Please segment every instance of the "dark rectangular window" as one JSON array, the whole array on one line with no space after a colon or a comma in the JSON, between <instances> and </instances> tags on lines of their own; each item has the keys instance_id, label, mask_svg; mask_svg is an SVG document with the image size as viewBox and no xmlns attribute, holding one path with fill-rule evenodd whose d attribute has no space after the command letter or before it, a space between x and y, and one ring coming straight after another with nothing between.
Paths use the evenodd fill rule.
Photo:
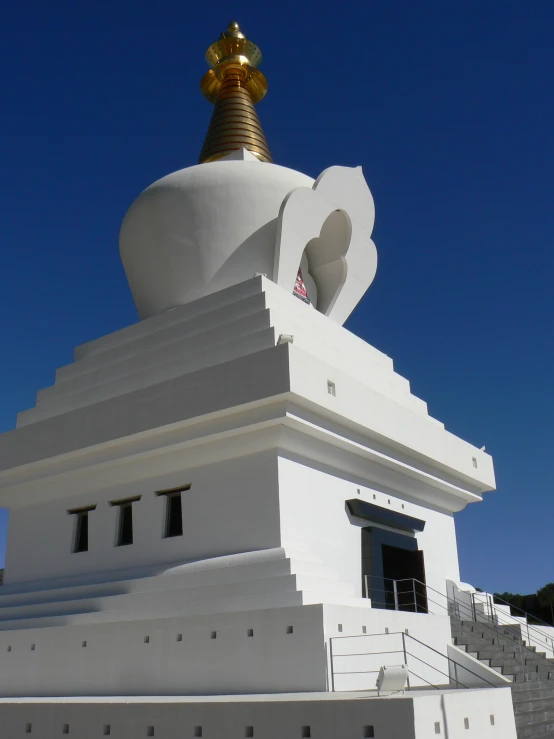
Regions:
<instances>
[{"instance_id":1,"label":"dark rectangular window","mask_svg":"<svg viewBox=\"0 0 554 739\"><path fill-rule=\"evenodd\" d=\"M74 551L75 553L88 551L88 512L84 512L76 515L76 527Z\"/></svg>"},{"instance_id":2,"label":"dark rectangular window","mask_svg":"<svg viewBox=\"0 0 554 739\"><path fill-rule=\"evenodd\" d=\"M95 510L96 506L88 506L90 507L69 510L68 513L75 516L72 551L75 553L84 552L88 551L88 516L89 512Z\"/></svg>"},{"instance_id":3,"label":"dark rectangular window","mask_svg":"<svg viewBox=\"0 0 554 739\"><path fill-rule=\"evenodd\" d=\"M181 536L183 533L182 510L182 505L181 492L166 495L166 518L165 537L170 537Z\"/></svg>"},{"instance_id":4,"label":"dark rectangular window","mask_svg":"<svg viewBox=\"0 0 554 739\"><path fill-rule=\"evenodd\" d=\"M119 514L118 535L117 544L118 546L129 545L133 543L133 532L132 509L132 503L127 503L119 506Z\"/></svg>"},{"instance_id":5,"label":"dark rectangular window","mask_svg":"<svg viewBox=\"0 0 554 739\"><path fill-rule=\"evenodd\" d=\"M156 495L165 497L165 517L164 532L163 536L166 538L174 537L183 535L182 498L182 492L190 490L191 484L162 491L157 491Z\"/></svg>"},{"instance_id":6,"label":"dark rectangular window","mask_svg":"<svg viewBox=\"0 0 554 739\"><path fill-rule=\"evenodd\" d=\"M116 546L123 546L133 544L133 503L138 502L142 496L135 496L137 497L109 502L111 506L117 506L119 509L117 527Z\"/></svg>"}]
</instances>

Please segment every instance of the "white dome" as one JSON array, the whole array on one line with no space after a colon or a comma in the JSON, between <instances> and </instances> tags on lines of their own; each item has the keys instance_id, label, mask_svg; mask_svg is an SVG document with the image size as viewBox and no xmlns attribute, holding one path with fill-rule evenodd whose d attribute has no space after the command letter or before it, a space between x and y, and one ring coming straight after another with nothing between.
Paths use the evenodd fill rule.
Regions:
<instances>
[{"instance_id":1,"label":"white dome","mask_svg":"<svg viewBox=\"0 0 554 739\"><path fill-rule=\"evenodd\" d=\"M120 232L120 254L139 315L142 319L194 300L252 277L256 273L264 273L271 279L273 274L279 210L287 194L297 187L312 188L315 180L295 170L259 161L243 150L240 156L183 169L164 177L147 188L134 202L125 216Z\"/></svg>"}]
</instances>

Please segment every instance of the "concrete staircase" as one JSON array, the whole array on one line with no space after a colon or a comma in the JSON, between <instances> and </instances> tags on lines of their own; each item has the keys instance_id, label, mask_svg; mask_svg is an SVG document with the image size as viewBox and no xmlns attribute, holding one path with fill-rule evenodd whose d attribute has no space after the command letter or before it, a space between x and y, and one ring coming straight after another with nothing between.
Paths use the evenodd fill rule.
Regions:
<instances>
[{"instance_id":1,"label":"concrete staircase","mask_svg":"<svg viewBox=\"0 0 554 739\"><path fill-rule=\"evenodd\" d=\"M554 660L546 658L545 653L537 652L535 647L527 647L521 636L512 630L477 621L463 621L451 615L452 633L454 644L496 671L512 680L512 696L518 739L534 739L535 737L554 736Z\"/></svg>"}]
</instances>

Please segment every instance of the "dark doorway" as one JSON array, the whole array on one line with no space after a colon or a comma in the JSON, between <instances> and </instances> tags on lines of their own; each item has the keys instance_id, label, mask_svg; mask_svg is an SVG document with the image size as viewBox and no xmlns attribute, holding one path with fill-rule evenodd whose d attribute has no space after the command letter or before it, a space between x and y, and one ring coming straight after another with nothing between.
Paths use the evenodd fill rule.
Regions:
<instances>
[{"instance_id":1,"label":"dark doorway","mask_svg":"<svg viewBox=\"0 0 554 739\"><path fill-rule=\"evenodd\" d=\"M393 607L407 611L427 612L427 606L423 552L419 550L408 550L400 547L382 544L383 578L389 590L392 590Z\"/></svg>"},{"instance_id":2,"label":"dark doorway","mask_svg":"<svg viewBox=\"0 0 554 739\"><path fill-rule=\"evenodd\" d=\"M417 539L415 537L393 532L375 527L362 528L362 595L372 599L373 607L427 613L427 602L425 582L425 572L423 552L418 549Z\"/></svg>"}]
</instances>

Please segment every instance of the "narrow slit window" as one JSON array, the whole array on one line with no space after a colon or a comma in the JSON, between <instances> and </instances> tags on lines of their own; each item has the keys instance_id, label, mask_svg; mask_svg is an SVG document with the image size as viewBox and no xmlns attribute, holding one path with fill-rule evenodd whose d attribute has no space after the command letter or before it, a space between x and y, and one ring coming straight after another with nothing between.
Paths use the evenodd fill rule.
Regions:
<instances>
[{"instance_id":1,"label":"narrow slit window","mask_svg":"<svg viewBox=\"0 0 554 739\"><path fill-rule=\"evenodd\" d=\"M73 538L72 553L87 552L89 547L89 513L94 510L95 510L96 506L88 506L90 507L69 510L68 513L74 516L74 523Z\"/></svg>"},{"instance_id":2,"label":"narrow slit window","mask_svg":"<svg viewBox=\"0 0 554 739\"><path fill-rule=\"evenodd\" d=\"M128 503L120 506L119 515L118 546L131 545L133 542L133 531L132 508L132 504Z\"/></svg>"},{"instance_id":3,"label":"narrow slit window","mask_svg":"<svg viewBox=\"0 0 554 739\"><path fill-rule=\"evenodd\" d=\"M116 546L133 545L133 503L138 502L142 496L116 501L112 501L109 505L119 508L118 514Z\"/></svg>"},{"instance_id":4,"label":"narrow slit window","mask_svg":"<svg viewBox=\"0 0 554 739\"><path fill-rule=\"evenodd\" d=\"M156 496L163 496L165 499L165 519L163 537L168 538L175 537L183 535L182 492L190 490L191 484L156 492Z\"/></svg>"},{"instance_id":5,"label":"narrow slit window","mask_svg":"<svg viewBox=\"0 0 554 739\"><path fill-rule=\"evenodd\" d=\"M74 553L83 552L88 551L88 512L84 512L76 515L76 525L74 549Z\"/></svg>"},{"instance_id":6,"label":"narrow slit window","mask_svg":"<svg viewBox=\"0 0 554 739\"><path fill-rule=\"evenodd\" d=\"M166 511L165 534L166 538L182 536L183 532L182 509L182 503L181 492L178 492L166 495Z\"/></svg>"}]
</instances>

